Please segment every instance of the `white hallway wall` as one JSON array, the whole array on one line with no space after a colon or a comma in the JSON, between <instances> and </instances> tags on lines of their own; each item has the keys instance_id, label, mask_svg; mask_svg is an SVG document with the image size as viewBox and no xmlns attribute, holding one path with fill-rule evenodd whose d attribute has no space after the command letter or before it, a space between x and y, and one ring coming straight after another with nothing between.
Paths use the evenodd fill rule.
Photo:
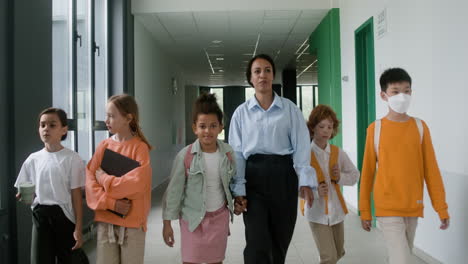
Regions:
<instances>
[{"instance_id":1,"label":"white hallway wall","mask_svg":"<svg viewBox=\"0 0 468 264\"><path fill-rule=\"evenodd\" d=\"M151 152L151 159L153 171L153 177L152 186L155 187L169 177L173 159L177 153L185 145L185 82L181 68L174 64L173 60L158 47L157 43L149 32L138 19L135 19L134 27L135 45L135 96L140 108L141 124L143 130L146 136L154 148ZM174 95L172 92L172 78L177 78L178 92Z\"/></svg>"},{"instance_id":2,"label":"white hallway wall","mask_svg":"<svg viewBox=\"0 0 468 264\"><path fill-rule=\"evenodd\" d=\"M413 98L410 114L421 118L428 123L439 164L444 179L452 226L446 231L439 230L439 220L431 205L427 192L425 194L425 219L420 219L415 242L415 246L443 263L464 263L468 257L468 227L466 223L468 216L468 153L468 142L465 137L468 126L468 105L466 101L468 94L468 87L465 77L468 70L468 34L466 34L468 2L460 0L441 1L431 0L427 1L383 0L349 0L340 2L342 74L349 76L349 82L343 82L343 136L344 148L356 163L356 106L354 30L374 15L374 33L376 34L376 17L385 7L387 11L387 33L380 40L375 36L376 110L377 119L386 113L386 107L379 96L380 90L377 80L384 69L397 66L405 68L413 78ZM353 206L357 206L357 188L346 188L345 193L347 199Z\"/></svg>"}]
</instances>

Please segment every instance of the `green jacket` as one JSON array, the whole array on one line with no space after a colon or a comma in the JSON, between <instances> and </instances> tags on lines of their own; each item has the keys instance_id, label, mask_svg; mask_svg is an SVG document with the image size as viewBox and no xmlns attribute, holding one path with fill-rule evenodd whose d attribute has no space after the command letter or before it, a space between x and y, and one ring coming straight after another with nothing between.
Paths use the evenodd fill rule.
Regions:
<instances>
[{"instance_id":1,"label":"green jacket","mask_svg":"<svg viewBox=\"0 0 468 264\"><path fill-rule=\"evenodd\" d=\"M188 146L182 149L177 155L174 161L171 173L171 179L163 199L163 220L175 220L181 217L188 222L190 232L194 231L204 218L206 212L205 203L206 195L205 174L204 165L201 148L198 139L193 144L191 151L194 155L187 178L185 172L184 160L187 152ZM229 187L231 180L236 173L236 167L233 149L227 144L219 140L217 140L218 149L221 156L219 165L222 183L232 220L233 206L233 198ZM227 152L231 153L232 160L228 160Z\"/></svg>"}]
</instances>

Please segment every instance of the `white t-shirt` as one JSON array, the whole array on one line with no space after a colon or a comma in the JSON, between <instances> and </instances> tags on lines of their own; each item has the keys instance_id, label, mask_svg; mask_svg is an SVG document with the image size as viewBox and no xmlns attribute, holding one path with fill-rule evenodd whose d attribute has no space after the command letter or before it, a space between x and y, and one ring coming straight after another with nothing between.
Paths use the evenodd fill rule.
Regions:
<instances>
[{"instance_id":1,"label":"white t-shirt","mask_svg":"<svg viewBox=\"0 0 468 264\"><path fill-rule=\"evenodd\" d=\"M72 203L71 190L85 186L85 165L78 153L66 148L56 152L48 152L45 148L30 155L23 164L14 186L18 188L19 184L25 182L32 182L35 186L35 190L36 196L31 207L34 208L37 204L46 205L59 205L68 219L75 224L75 217Z\"/></svg>"},{"instance_id":2,"label":"white t-shirt","mask_svg":"<svg viewBox=\"0 0 468 264\"><path fill-rule=\"evenodd\" d=\"M220 158L220 153L217 149L217 151L213 153L209 153L203 152L203 156L205 171L206 179L206 197L205 204L207 212L212 212L217 210L224 205L226 200L224 192L220 175L220 164L219 166Z\"/></svg>"}]
</instances>

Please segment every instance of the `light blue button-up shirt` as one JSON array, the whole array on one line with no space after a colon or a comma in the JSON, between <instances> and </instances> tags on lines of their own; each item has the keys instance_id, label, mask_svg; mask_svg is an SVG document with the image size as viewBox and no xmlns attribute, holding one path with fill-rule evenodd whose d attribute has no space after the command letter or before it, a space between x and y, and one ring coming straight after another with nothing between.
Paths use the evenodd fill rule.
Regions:
<instances>
[{"instance_id":1,"label":"light blue button-up shirt","mask_svg":"<svg viewBox=\"0 0 468 264\"><path fill-rule=\"evenodd\" d=\"M232 147L235 153L237 168L237 174L233 178L231 185L231 189L235 197L246 195L245 185L246 181L245 176L246 161L251 155L258 154L264 154L285 155L292 154L294 164L294 168L299 178L299 186L309 186L315 190L317 184L315 171L310 165L310 137L309 132L302 114L299 108L289 100L279 96L275 93L273 102L268 110L264 110L260 105L255 97L248 100L237 108L232 117L229 130L229 143Z\"/></svg>"}]
</instances>

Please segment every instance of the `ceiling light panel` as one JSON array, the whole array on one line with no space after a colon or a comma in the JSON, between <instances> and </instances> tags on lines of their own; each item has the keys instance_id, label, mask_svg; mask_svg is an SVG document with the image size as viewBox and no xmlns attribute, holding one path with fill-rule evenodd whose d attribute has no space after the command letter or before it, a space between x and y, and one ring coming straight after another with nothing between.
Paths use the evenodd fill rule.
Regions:
<instances>
[{"instance_id":1,"label":"ceiling light panel","mask_svg":"<svg viewBox=\"0 0 468 264\"><path fill-rule=\"evenodd\" d=\"M248 61L252 56L259 33L260 37L256 53L264 52L276 57L275 62L279 71L284 67L291 64L297 56L296 51L312 32L314 26L319 23L329 10L316 11L304 10L288 10L284 11L268 10L251 11L200 12L174 13L163 13L153 14L153 21L146 15L135 15L137 19L150 31L164 52L170 54L181 67L190 83L200 85L214 83L222 85L242 85L245 79L244 75ZM308 50L299 58L305 61L296 64L298 74L314 61ZM302 74L305 76L316 70L316 66L312 66ZM218 80L214 81L208 80L212 76ZM225 60L217 60L221 57ZM208 65L210 60L212 66ZM204 53L205 48L208 54ZM278 50L282 51L277 55Z\"/></svg>"}]
</instances>

